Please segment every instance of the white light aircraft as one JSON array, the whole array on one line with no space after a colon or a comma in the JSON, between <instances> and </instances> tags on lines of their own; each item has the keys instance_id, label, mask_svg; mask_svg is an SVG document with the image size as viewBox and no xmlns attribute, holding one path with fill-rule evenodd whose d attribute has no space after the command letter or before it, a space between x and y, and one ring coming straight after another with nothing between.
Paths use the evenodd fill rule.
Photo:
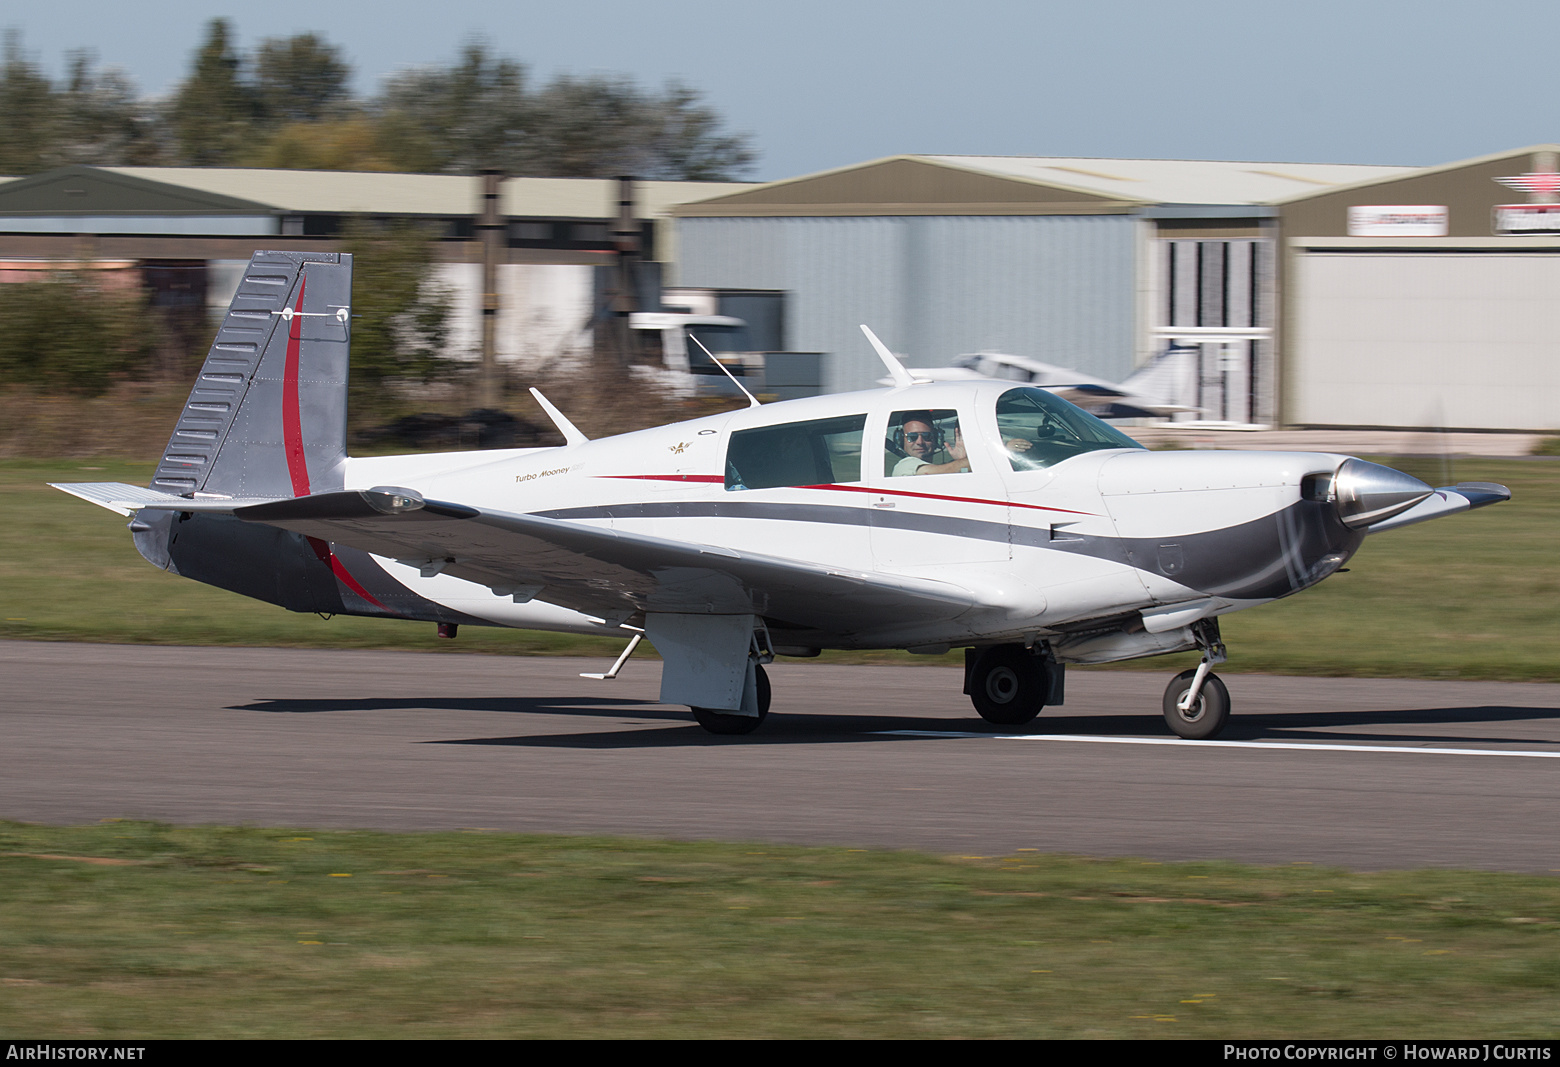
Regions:
<instances>
[{"instance_id":1,"label":"white light aircraft","mask_svg":"<svg viewBox=\"0 0 1560 1067\"><path fill-rule=\"evenodd\" d=\"M1437 489L1394 470L1338 454L1150 451L1045 390L998 380L920 383L866 330L895 383L886 389L789 401L591 441L537 393L567 442L562 447L350 459L344 447L352 259L335 253L259 252L252 259L149 488L102 482L57 487L127 516L141 555L169 571L299 611L425 620L451 635L459 623L626 636L630 646L604 677L613 677L642 635L662 654L661 701L687 705L710 732L743 735L762 723L770 701L764 663L834 649L966 650L965 691L987 721L1016 726L1062 700L1064 668L1201 648L1202 663L1171 680L1162 707L1171 730L1191 739L1214 736L1228 719L1229 693L1209 668L1225 658L1217 618L1300 591L1340 569L1367 535L1510 498L1505 487L1478 482Z\"/></svg>"},{"instance_id":2,"label":"white light aircraft","mask_svg":"<svg viewBox=\"0 0 1560 1067\"><path fill-rule=\"evenodd\" d=\"M1015 383L1027 383L1052 393L1101 418L1164 417L1201 410L1166 398L1190 396L1196 384L1196 349L1173 346L1155 357L1120 384L1024 356L985 351L958 357L951 366L913 370L916 377L937 381L963 381L995 378ZM891 379L880 379L881 384L891 384Z\"/></svg>"}]
</instances>

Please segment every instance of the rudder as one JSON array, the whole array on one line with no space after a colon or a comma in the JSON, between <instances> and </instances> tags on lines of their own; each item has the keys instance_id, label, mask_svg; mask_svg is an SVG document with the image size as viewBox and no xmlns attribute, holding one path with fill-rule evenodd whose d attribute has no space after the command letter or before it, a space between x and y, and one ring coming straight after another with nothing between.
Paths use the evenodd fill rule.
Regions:
<instances>
[{"instance_id":1,"label":"rudder","mask_svg":"<svg viewBox=\"0 0 1560 1067\"><path fill-rule=\"evenodd\" d=\"M342 488L346 453L346 407L349 352L352 256L340 253L255 251L150 484L152 488L180 495L206 494L237 497L300 496Z\"/></svg>"}]
</instances>

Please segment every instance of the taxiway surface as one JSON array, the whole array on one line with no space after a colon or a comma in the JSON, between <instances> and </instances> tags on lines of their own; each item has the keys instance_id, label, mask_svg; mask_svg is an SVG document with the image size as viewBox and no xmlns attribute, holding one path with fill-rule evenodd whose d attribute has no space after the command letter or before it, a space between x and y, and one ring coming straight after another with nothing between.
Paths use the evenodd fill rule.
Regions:
<instances>
[{"instance_id":1,"label":"taxiway surface","mask_svg":"<svg viewBox=\"0 0 1560 1067\"><path fill-rule=\"evenodd\" d=\"M1218 745L1173 742L1157 710L1168 673L1069 672L1067 702L1019 730L991 728L973 716L957 671L931 667L844 667L782 661L770 667L775 710L761 731L746 738L716 738L698 729L685 709L657 705L658 662L633 659L616 681L585 681L579 671L606 669L605 661L413 653L117 646L0 642L0 729L6 760L0 783L0 818L69 824L118 817L185 822L398 829L472 828L893 847L982 855L1025 849L1160 859L1223 858L1262 863L1310 862L1368 869L1451 866L1553 873L1560 862L1560 685L1227 675L1236 715Z\"/></svg>"}]
</instances>

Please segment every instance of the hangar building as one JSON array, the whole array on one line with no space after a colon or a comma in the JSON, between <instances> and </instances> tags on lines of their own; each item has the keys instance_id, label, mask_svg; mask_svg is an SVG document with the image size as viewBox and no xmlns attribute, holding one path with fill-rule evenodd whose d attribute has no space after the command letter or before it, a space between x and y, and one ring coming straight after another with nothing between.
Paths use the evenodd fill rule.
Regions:
<instances>
[{"instance_id":1,"label":"hangar building","mask_svg":"<svg viewBox=\"0 0 1560 1067\"><path fill-rule=\"evenodd\" d=\"M868 388L883 374L856 327L867 322L914 366L939 366L974 351L1006 351L1118 380L1173 343L1197 352L1190 399L1210 422L1262 425L1560 430L1560 147L1551 143L1429 168L1284 163L903 155L767 184L638 182L642 248L671 285L785 295L781 333L789 350L825 353L826 390ZM478 348L481 254L475 224L482 184L478 177L218 169L73 167L0 183L0 283L74 262L144 284L162 307L223 307L248 254L267 245L334 250L351 219L420 219L441 227L440 269L456 295L455 355ZM546 358L570 347L596 300L594 268L613 259L616 182L575 179L512 179L503 183L498 356Z\"/></svg>"},{"instance_id":2,"label":"hangar building","mask_svg":"<svg viewBox=\"0 0 1560 1067\"><path fill-rule=\"evenodd\" d=\"M222 168L72 167L0 182L0 282L18 280L67 264L91 266L110 275L119 273L151 289L154 306L225 309L252 252L263 247L339 251L344 230L352 220L413 220L432 224L442 236L437 251L441 277L455 296L450 355L476 354L480 346L481 244L475 223L483 195L481 177ZM610 180L515 178L502 182L499 211L505 226L497 278L502 309L495 346L499 359L548 358L582 342L581 333L594 308L595 267L613 262L619 184ZM747 183L637 182L636 195L640 246L649 261L670 258L676 239L666 210L675 203L750 187Z\"/></svg>"},{"instance_id":3,"label":"hangar building","mask_svg":"<svg viewBox=\"0 0 1560 1067\"><path fill-rule=\"evenodd\" d=\"M1197 400L1211 419L1247 424L1277 422L1279 391L1273 344L1279 199L1408 174L1409 168L1318 164L906 155L762 185L675 207L679 245L680 285L786 290L788 346L832 353L828 385L834 391L870 387L883 371L861 338L857 324L867 323L913 366L943 366L961 354L990 350L1023 355L1118 381L1174 339L1197 345L1202 363Z\"/></svg>"},{"instance_id":4,"label":"hangar building","mask_svg":"<svg viewBox=\"0 0 1560 1067\"><path fill-rule=\"evenodd\" d=\"M1281 391L1283 422L1299 426L1418 427L1518 430L1560 430L1560 145L1545 144L1276 200L1283 243L1281 347L1284 371Z\"/></svg>"}]
</instances>

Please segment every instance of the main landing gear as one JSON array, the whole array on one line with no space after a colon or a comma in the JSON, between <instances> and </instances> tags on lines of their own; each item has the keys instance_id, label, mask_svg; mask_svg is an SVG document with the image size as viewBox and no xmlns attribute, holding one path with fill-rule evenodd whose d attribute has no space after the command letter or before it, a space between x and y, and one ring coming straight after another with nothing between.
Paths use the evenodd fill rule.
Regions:
<instances>
[{"instance_id":1,"label":"main landing gear","mask_svg":"<svg viewBox=\"0 0 1560 1067\"><path fill-rule=\"evenodd\" d=\"M966 677L964 691L982 718L997 725L1016 726L1031 722L1047 704L1057 705L1063 702L1063 669L1045 647L1028 648L1014 644L966 649Z\"/></svg>"},{"instance_id":2,"label":"main landing gear","mask_svg":"<svg viewBox=\"0 0 1560 1067\"><path fill-rule=\"evenodd\" d=\"M690 707L698 724L710 733L720 735L745 735L757 729L767 717L771 701L771 688L763 665L755 664L758 713L756 717L729 713L701 707Z\"/></svg>"},{"instance_id":3,"label":"main landing gear","mask_svg":"<svg viewBox=\"0 0 1560 1067\"><path fill-rule=\"evenodd\" d=\"M1211 619L1194 624L1193 631L1203 651L1203 658L1197 668L1185 671L1173 678L1166 689L1162 703L1164 716L1171 731L1183 738L1197 740L1212 738L1220 733L1227 723L1230 712L1230 699L1227 688L1219 677L1210 671L1210 667L1227 659L1226 649L1220 637L1217 621Z\"/></svg>"}]
</instances>

